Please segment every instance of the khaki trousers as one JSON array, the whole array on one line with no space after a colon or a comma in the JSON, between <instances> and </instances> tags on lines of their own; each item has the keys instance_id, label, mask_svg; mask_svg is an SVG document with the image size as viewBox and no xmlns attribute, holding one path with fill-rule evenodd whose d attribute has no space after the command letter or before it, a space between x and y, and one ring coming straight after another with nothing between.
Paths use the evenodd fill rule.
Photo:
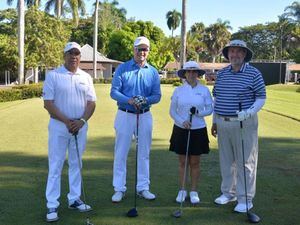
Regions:
<instances>
[{"instance_id":1,"label":"khaki trousers","mask_svg":"<svg viewBox=\"0 0 300 225\"><path fill-rule=\"evenodd\" d=\"M246 174L247 192L248 201L252 201L255 195L256 187L256 178L258 154L258 119L256 114L255 116L244 121L243 122L243 127L241 130L239 121L225 121L220 117L216 115L216 119L218 138L219 154L221 174L222 178L221 190L224 195L228 197L236 196L239 202L245 202L244 169L243 171L242 139L243 139L245 159Z\"/></svg>"}]
</instances>

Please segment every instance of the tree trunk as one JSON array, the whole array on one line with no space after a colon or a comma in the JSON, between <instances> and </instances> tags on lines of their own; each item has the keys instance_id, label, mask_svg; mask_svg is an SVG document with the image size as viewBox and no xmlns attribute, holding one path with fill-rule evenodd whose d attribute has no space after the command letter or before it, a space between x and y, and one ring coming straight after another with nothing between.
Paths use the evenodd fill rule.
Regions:
<instances>
[{"instance_id":1,"label":"tree trunk","mask_svg":"<svg viewBox=\"0 0 300 225\"><path fill-rule=\"evenodd\" d=\"M25 28L25 5L24 0L20 0L18 6L18 48L19 63L18 64L18 76L19 84L23 84L24 82L24 46Z\"/></svg>"},{"instance_id":2,"label":"tree trunk","mask_svg":"<svg viewBox=\"0 0 300 225\"><path fill-rule=\"evenodd\" d=\"M181 69L183 65L186 61L186 0L182 0L182 14L181 31L181 42L180 59L180 67Z\"/></svg>"},{"instance_id":3,"label":"tree trunk","mask_svg":"<svg viewBox=\"0 0 300 225\"><path fill-rule=\"evenodd\" d=\"M98 43L98 7L99 5L98 0L96 0L95 6L94 19L94 28L93 45L93 75L94 79L97 78L97 60L96 56Z\"/></svg>"}]
</instances>

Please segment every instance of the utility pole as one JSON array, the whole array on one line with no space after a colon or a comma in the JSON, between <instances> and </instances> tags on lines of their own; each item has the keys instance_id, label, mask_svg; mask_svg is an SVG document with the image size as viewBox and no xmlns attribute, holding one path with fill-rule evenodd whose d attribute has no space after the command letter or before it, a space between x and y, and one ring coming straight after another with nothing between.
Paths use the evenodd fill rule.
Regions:
<instances>
[{"instance_id":1,"label":"utility pole","mask_svg":"<svg viewBox=\"0 0 300 225\"><path fill-rule=\"evenodd\" d=\"M279 84L281 84L282 70L282 39L283 31L283 27L281 24L280 29L280 67L279 80Z\"/></svg>"}]
</instances>

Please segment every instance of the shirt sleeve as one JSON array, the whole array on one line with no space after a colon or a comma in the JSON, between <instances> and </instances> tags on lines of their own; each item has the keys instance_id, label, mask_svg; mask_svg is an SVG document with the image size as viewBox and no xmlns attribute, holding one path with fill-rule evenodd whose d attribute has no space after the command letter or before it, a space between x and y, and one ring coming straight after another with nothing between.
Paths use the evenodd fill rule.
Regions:
<instances>
[{"instance_id":1,"label":"shirt sleeve","mask_svg":"<svg viewBox=\"0 0 300 225\"><path fill-rule=\"evenodd\" d=\"M128 103L128 101L130 98L126 96L121 92L123 84L122 79L122 75L123 71L122 66L125 64L123 64L119 66L116 71L113 78L112 83L110 94L111 98L117 101L117 102L124 103Z\"/></svg>"},{"instance_id":2,"label":"shirt sleeve","mask_svg":"<svg viewBox=\"0 0 300 225\"><path fill-rule=\"evenodd\" d=\"M88 82L89 88L87 94L87 101L90 101L95 102L97 99L95 90L92 78L91 79L90 75L88 75Z\"/></svg>"},{"instance_id":3,"label":"shirt sleeve","mask_svg":"<svg viewBox=\"0 0 300 225\"><path fill-rule=\"evenodd\" d=\"M254 77L254 88L255 98L266 99L266 95L265 84L261 73L259 71L257 75L257 76Z\"/></svg>"},{"instance_id":4,"label":"shirt sleeve","mask_svg":"<svg viewBox=\"0 0 300 225\"><path fill-rule=\"evenodd\" d=\"M157 71L155 69L154 74L154 79L152 87L151 94L150 96L146 97L147 103L150 105L155 104L159 102L161 98L161 94L160 81L159 76Z\"/></svg>"},{"instance_id":5,"label":"shirt sleeve","mask_svg":"<svg viewBox=\"0 0 300 225\"><path fill-rule=\"evenodd\" d=\"M169 113L171 117L174 121L175 123L180 124L184 124L182 123L186 120L184 119L177 113L178 103L178 89L177 87L174 91L174 92L171 98L171 103Z\"/></svg>"},{"instance_id":6,"label":"shirt sleeve","mask_svg":"<svg viewBox=\"0 0 300 225\"><path fill-rule=\"evenodd\" d=\"M46 100L54 100L55 93L55 89L54 87L55 83L54 80L54 76L55 72L53 71L51 71L47 73L45 79L43 86L43 99Z\"/></svg>"}]
</instances>

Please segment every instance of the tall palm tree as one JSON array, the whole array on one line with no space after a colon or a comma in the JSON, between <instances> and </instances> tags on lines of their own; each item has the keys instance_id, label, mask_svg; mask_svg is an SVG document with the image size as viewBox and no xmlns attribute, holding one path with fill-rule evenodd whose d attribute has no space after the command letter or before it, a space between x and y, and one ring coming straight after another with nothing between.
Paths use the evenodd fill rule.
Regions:
<instances>
[{"instance_id":1,"label":"tall palm tree","mask_svg":"<svg viewBox=\"0 0 300 225\"><path fill-rule=\"evenodd\" d=\"M182 15L181 32L181 42L180 59L180 66L182 67L183 65L186 61L186 40L187 36L186 31L186 0L182 0Z\"/></svg>"},{"instance_id":2,"label":"tall palm tree","mask_svg":"<svg viewBox=\"0 0 300 225\"><path fill-rule=\"evenodd\" d=\"M216 23L211 25L205 29L204 42L210 55L212 56L212 62L214 63L216 59L216 58L221 52L225 45L229 42L231 35L226 26L226 24L220 22L220 20Z\"/></svg>"},{"instance_id":3,"label":"tall palm tree","mask_svg":"<svg viewBox=\"0 0 300 225\"><path fill-rule=\"evenodd\" d=\"M18 55L19 59L18 68L18 78L19 84L23 84L24 82L24 50L25 30L25 7L24 3L26 3L22 0L18 0L17 6L18 10ZM7 0L7 4L10 5L12 4L13 0Z\"/></svg>"},{"instance_id":4,"label":"tall palm tree","mask_svg":"<svg viewBox=\"0 0 300 225\"><path fill-rule=\"evenodd\" d=\"M166 17L167 21L167 25L169 29L170 29L172 33L172 38L173 36L173 31L177 29L175 28L178 28L180 24L181 18L181 13L177 11L175 9L172 11L167 12Z\"/></svg>"},{"instance_id":5,"label":"tall palm tree","mask_svg":"<svg viewBox=\"0 0 300 225\"><path fill-rule=\"evenodd\" d=\"M23 1L27 7L34 6L40 6L41 0L23 0ZM13 0L8 0L6 1L8 5L10 5L15 1ZM18 6L20 1L20 0L18 0L17 3Z\"/></svg>"},{"instance_id":6,"label":"tall palm tree","mask_svg":"<svg viewBox=\"0 0 300 225\"><path fill-rule=\"evenodd\" d=\"M67 11L67 6L68 6L71 11L74 23L76 27L77 27L79 23L79 12L80 14L80 15L84 15L86 11L85 9L85 5L84 0L48 0L46 3L45 7L45 11L49 13L52 8L53 8L58 19L59 18L66 13L64 12ZM67 2L67 5L63 5L65 4L63 3Z\"/></svg>"},{"instance_id":7,"label":"tall palm tree","mask_svg":"<svg viewBox=\"0 0 300 225\"><path fill-rule=\"evenodd\" d=\"M300 23L300 2L298 1L296 1L291 4L291 5L286 7L285 10L286 13L284 14L288 17L290 17L294 18L294 21L298 23Z\"/></svg>"}]
</instances>

